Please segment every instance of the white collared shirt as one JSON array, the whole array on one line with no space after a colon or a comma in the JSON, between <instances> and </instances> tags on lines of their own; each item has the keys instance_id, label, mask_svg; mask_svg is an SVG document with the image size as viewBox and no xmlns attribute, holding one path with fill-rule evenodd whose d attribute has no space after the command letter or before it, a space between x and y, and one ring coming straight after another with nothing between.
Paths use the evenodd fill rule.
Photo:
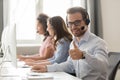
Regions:
<instances>
[{"instance_id":1,"label":"white collared shirt","mask_svg":"<svg viewBox=\"0 0 120 80\"><path fill-rule=\"evenodd\" d=\"M74 37L73 42L74 40L76 44L79 48L81 50L86 52L85 57L85 59L73 60L72 59L70 56L68 57L67 61L60 64L54 63L56 64L51 65L47 65L48 72L49 71L64 71L69 73L73 73L75 72L77 77L78 77L84 80L105 80L107 76L108 64L108 49L107 49L105 41L100 38L96 36L92 33L90 31L86 31L86 32L83 36L80 41L77 41ZM73 48L72 41L70 46L71 50Z\"/></svg>"}]
</instances>

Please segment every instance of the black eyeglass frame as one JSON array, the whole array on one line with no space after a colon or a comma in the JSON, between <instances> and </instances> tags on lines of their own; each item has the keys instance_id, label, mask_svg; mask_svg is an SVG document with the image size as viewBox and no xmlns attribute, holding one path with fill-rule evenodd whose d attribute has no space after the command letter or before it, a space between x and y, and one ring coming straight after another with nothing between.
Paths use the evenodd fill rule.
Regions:
<instances>
[{"instance_id":1,"label":"black eyeglass frame","mask_svg":"<svg viewBox=\"0 0 120 80\"><path fill-rule=\"evenodd\" d=\"M81 25L82 20L76 20L73 22L67 22L67 26L70 28L74 25L75 27L76 25L76 27Z\"/></svg>"}]
</instances>

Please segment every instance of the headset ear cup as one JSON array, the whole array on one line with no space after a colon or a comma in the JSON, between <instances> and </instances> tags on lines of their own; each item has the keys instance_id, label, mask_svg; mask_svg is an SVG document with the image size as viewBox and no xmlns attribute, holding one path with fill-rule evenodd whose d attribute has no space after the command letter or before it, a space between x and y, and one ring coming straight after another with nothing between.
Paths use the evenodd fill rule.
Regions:
<instances>
[{"instance_id":1,"label":"headset ear cup","mask_svg":"<svg viewBox=\"0 0 120 80\"><path fill-rule=\"evenodd\" d=\"M89 25L90 21L89 19L86 19L86 25Z\"/></svg>"}]
</instances>

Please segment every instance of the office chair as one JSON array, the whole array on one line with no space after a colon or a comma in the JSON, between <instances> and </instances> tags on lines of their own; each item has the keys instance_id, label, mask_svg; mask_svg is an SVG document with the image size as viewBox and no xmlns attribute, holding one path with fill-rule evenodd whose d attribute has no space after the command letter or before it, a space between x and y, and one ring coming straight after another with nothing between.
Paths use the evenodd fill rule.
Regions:
<instances>
[{"instance_id":1,"label":"office chair","mask_svg":"<svg viewBox=\"0 0 120 80\"><path fill-rule=\"evenodd\" d=\"M110 80L115 80L115 77L120 63L120 59L119 61L114 68L108 78Z\"/></svg>"},{"instance_id":2,"label":"office chair","mask_svg":"<svg viewBox=\"0 0 120 80\"><path fill-rule=\"evenodd\" d=\"M109 69L108 74L108 78L106 79L110 80L114 80L116 75L116 73L120 63L120 52L111 52L110 51L108 60L109 62L109 67L108 71Z\"/></svg>"}]
</instances>

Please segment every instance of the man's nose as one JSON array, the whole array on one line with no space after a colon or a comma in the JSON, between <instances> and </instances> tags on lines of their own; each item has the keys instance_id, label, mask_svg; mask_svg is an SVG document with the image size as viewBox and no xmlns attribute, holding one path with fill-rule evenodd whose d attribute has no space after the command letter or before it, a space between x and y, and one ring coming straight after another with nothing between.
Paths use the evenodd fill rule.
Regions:
<instances>
[{"instance_id":1,"label":"man's nose","mask_svg":"<svg viewBox=\"0 0 120 80\"><path fill-rule=\"evenodd\" d=\"M71 24L71 28L75 28L77 26L75 24Z\"/></svg>"}]
</instances>

